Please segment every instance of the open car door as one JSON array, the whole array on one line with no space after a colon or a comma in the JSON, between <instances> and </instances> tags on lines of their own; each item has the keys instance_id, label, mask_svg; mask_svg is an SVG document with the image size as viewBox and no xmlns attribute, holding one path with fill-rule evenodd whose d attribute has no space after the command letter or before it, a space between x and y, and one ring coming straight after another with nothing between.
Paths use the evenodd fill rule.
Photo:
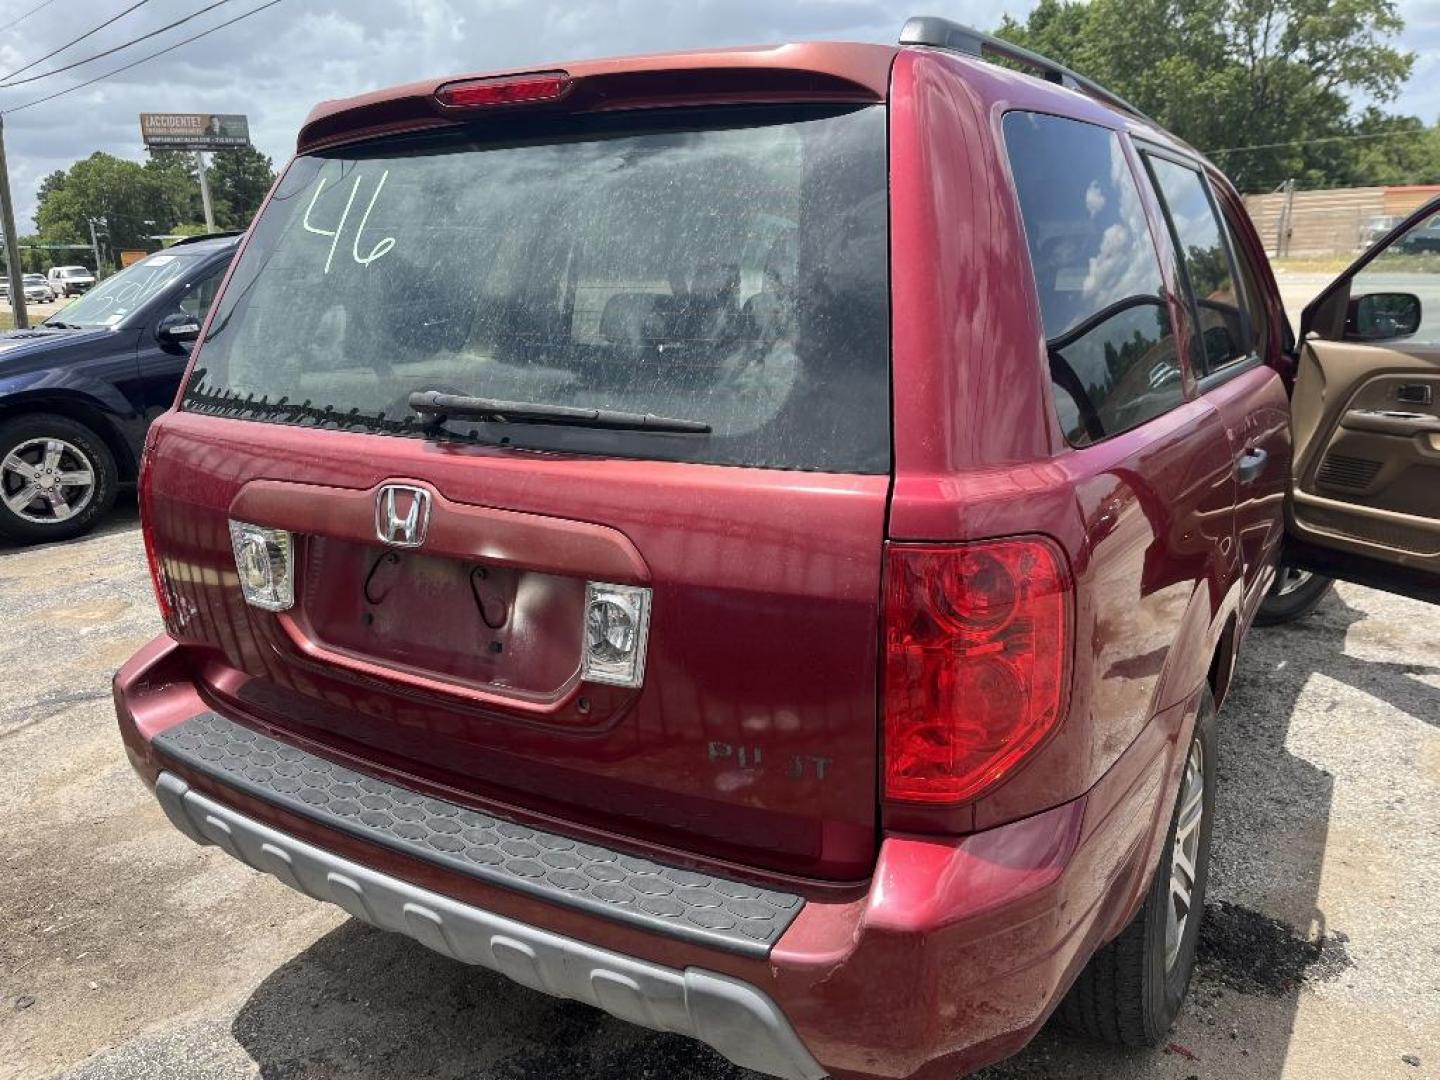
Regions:
<instances>
[{"instance_id":1,"label":"open car door","mask_svg":"<svg viewBox=\"0 0 1440 1080\"><path fill-rule=\"evenodd\" d=\"M1440 198L1432 200L1368 250L1303 310L1292 404L1295 443L1287 522L1286 565L1440 603Z\"/></svg>"}]
</instances>

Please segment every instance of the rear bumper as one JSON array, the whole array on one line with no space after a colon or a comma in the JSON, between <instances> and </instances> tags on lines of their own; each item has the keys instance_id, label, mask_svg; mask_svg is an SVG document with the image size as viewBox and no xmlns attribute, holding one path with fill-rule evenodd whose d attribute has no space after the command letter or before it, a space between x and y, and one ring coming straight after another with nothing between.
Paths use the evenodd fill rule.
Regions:
<instances>
[{"instance_id":1,"label":"rear bumper","mask_svg":"<svg viewBox=\"0 0 1440 1080\"><path fill-rule=\"evenodd\" d=\"M171 822L194 841L221 846L228 854L316 899L337 904L354 917L381 928L407 935L453 959L491 969L538 991L590 1004L629 1022L657 1030L683 1034L707 1043L737 1065L793 1080L818 1080L825 1073L804 1047L775 1003L759 990L735 978L693 967L681 970L633 958L488 912L372 869L273 829L197 792L172 772L161 772L154 791Z\"/></svg>"},{"instance_id":2,"label":"rear bumper","mask_svg":"<svg viewBox=\"0 0 1440 1080\"><path fill-rule=\"evenodd\" d=\"M468 874L420 852L398 850L282 804L199 760L167 754L164 734L212 707L201 699L174 642L161 637L141 651L116 675L116 703L127 751L177 828L368 922L409 935L456 959L493 968L539 990L587 1002L644 1026L691 1035L744 1066L786 1077L950 1078L1016 1052L1036 1033L1095 947L1123 927L1144 889L1146 868L1158 857L1158 830L1178 766L1173 750L1194 712L1188 704L1160 715L1088 796L1007 826L958 838L885 836L871 881L847 893L798 887L804 906L761 953L720 939L664 932L509 884Z\"/></svg>"}]
</instances>

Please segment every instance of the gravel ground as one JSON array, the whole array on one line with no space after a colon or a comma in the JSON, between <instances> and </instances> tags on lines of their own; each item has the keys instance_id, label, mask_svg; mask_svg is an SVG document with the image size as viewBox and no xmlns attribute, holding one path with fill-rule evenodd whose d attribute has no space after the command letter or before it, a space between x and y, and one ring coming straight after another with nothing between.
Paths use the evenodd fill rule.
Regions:
<instances>
[{"instance_id":1,"label":"gravel ground","mask_svg":"<svg viewBox=\"0 0 1440 1080\"><path fill-rule=\"evenodd\" d=\"M558 1002L370 928L178 835L128 768L115 731L107 683L112 670L157 628L133 505L124 504L100 534L69 546L0 550L0 608L8 621L0 656L0 1077L199 1077L736 1078L747 1076L696 1044L630 1027L587 1007ZM1440 1077L1440 936L1432 902L1440 871L1440 650L1434 607L1346 585L1299 626L1252 633L1221 720L1222 771L1211 898L1200 976L1168 1052L1118 1052L1047 1030L1027 1052L985 1074L987 1080L1045 1077L1190 1078Z\"/></svg>"}]
</instances>

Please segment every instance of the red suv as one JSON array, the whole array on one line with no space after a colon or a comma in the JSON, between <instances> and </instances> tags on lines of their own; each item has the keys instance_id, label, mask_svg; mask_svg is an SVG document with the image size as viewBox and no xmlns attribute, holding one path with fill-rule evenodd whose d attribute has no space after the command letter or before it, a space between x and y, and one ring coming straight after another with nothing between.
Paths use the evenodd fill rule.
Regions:
<instances>
[{"instance_id":1,"label":"red suv","mask_svg":"<svg viewBox=\"0 0 1440 1080\"><path fill-rule=\"evenodd\" d=\"M365 920L535 988L706 1042L735 1063L787 1078L951 1076L1014 1052L1058 1009L1082 1029L1126 1044L1155 1043L1177 1014L1194 962L1217 774L1215 724L1244 634L1274 581L1290 506L1295 567L1422 589L1435 580L1437 522L1374 495L1434 500L1440 426L1432 392L1440 374L1410 291L1352 297L1347 276L1311 310L1315 336L1297 360L1262 248L1233 190L1209 164L1111 94L1046 60L937 19L916 19L896 46L798 45L580 63L550 70L415 84L318 107L218 295L176 406L152 425L141 486L145 542L167 630L116 675L120 727L131 759L179 830ZM1044 77L981 62L994 51Z\"/></svg>"}]
</instances>

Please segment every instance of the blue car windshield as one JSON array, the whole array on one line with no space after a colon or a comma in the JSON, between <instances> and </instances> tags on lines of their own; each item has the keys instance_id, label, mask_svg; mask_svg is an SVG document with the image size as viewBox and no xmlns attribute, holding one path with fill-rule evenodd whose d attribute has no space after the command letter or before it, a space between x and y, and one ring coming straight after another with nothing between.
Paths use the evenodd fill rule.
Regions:
<instances>
[{"instance_id":1,"label":"blue car windshield","mask_svg":"<svg viewBox=\"0 0 1440 1080\"><path fill-rule=\"evenodd\" d=\"M177 253L160 252L145 258L101 281L91 290L58 312L49 322L78 327L121 327L155 297L191 272L196 266L197 256Z\"/></svg>"}]
</instances>

